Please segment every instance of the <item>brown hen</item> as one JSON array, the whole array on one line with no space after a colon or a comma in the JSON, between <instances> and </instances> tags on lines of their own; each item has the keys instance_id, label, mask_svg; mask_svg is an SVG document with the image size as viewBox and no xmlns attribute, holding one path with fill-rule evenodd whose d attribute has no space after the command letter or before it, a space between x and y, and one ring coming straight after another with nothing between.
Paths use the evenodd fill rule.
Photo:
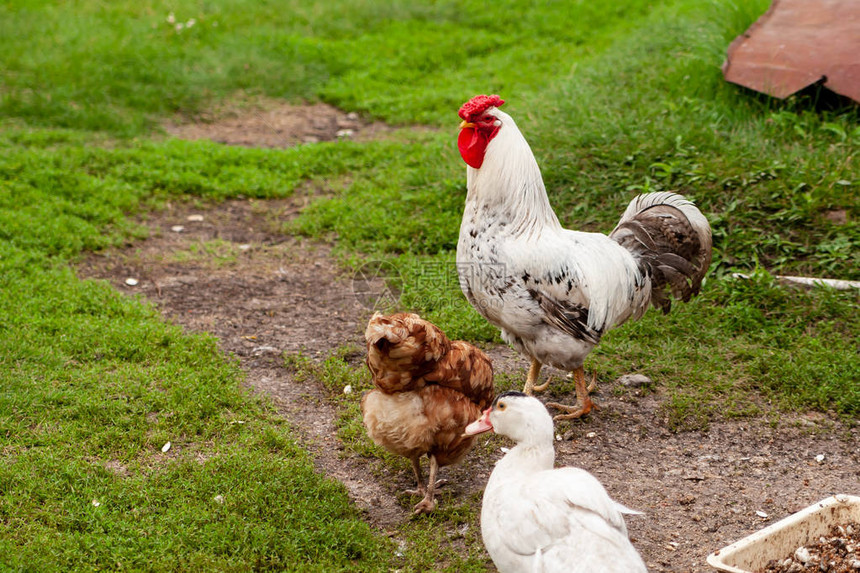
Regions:
<instances>
[{"instance_id":1,"label":"brown hen","mask_svg":"<svg viewBox=\"0 0 860 573\"><path fill-rule=\"evenodd\" d=\"M438 468L458 462L471 447L474 438L463 436L464 428L479 416L493 399L493 374L491 360L481 350L463 341L450 341L438 327L412 313L400 313L384 317L377 311L369 321L365 334L367 346L367 364L376 387L362 397L361 406L364 424L374 443L411 460L418 488L407 493L424 496L414 508L414 513L426 513L435 509L436 479ZM419 460L424 454L429 457L429 480L425 488Z\"/></svg>"}]
</instances>

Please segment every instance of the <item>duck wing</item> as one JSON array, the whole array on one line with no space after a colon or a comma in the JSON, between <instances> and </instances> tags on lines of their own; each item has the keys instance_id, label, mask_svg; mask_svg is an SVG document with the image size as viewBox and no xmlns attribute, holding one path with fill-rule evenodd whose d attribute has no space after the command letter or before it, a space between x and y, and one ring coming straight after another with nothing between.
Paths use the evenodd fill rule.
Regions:
<instances>
[{"instance_id":1,"label":"duck wing","mask_svg":"<svg viewBox=\"0 0 860 573\"><path fill-rule=\"evenodd\" d=\"M519 481L496 499L495 510L491 511L499 532L504 531L495 542L503 544L506 553L514 559L530 559L534 571L600 571L608 573L637 573L646 571L644 563L628 539L622 513L633 512L612 500L597 479L584 470L576 468L559 468L538 473Z\"/></svg>"}]
</instances>

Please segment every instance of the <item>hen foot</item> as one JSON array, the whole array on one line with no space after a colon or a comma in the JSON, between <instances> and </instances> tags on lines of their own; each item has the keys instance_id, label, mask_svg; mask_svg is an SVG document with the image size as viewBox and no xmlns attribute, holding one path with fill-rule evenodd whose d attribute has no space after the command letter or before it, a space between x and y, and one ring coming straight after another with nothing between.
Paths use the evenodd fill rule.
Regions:
<instances>
[{"instance_id":1,"label":"hen foot","mask_svg":"<svg viewBox=\"0 0 860 573\"><path fill-rule=\"evenodd\" d=\"M426 488L424 488L422 483L422 486L417 489L412 489L404 490L404 494L405 493L412 496L426 496ZM435 482L435 489L441 488L450 482L446 479L440 479Z\"/></svg>"},{"instance_id":2,"label":"hen foot","mask_svg":"<svg viewBox=\"0 0 860 573\"><path fill-rule=\"evenodd\" d=\"M419 503L414 506L413 511L414 514L430 513L436 508L435 495L435 490L448 482L443 479L437 481L438 463L436 457L431 454L430 456L429 478L428 483L425 489L421 481L418 482L419 489L424 489L423 498ZM417 464L417 457L413 465L416 470L416 474L420 475L420 465Z\"/></svg>"},{"instance_id":3,"label":"hen foot","mask_svg":"<svg viewBox=\"0 0 860 573\"><path fill-rule=\"evenodd\" d=\"M434 499L426 497L413 507L413 514L418 515L425 513L429 513L435 510L437 504Z\"/></svg>"}]
</instances>

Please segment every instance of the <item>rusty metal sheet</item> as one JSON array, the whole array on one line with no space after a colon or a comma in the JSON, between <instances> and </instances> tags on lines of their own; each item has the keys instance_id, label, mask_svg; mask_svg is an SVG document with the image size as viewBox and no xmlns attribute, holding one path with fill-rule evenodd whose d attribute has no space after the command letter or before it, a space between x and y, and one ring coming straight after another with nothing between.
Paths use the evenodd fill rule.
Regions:
<instances>
[{"instance_id":1,"label":"rusty metal sheet","mask_svg":"<svg viewBox=\"0 0 860 573\"><path fill-rule=\"evenodd\" d=\"M860 0L773 0L769 10L745 32L730 44L722 69L726 80L778 98L784 98L806 87L819 82L832 91L860 102Z\"/></svg>"}]
</instances>

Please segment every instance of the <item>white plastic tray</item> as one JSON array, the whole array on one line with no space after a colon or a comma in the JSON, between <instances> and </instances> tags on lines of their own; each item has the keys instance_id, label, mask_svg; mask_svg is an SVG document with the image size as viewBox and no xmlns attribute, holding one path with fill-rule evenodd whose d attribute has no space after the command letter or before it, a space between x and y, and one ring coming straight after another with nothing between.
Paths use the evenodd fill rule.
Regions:
<instances>
[{"instance_id":1,"label":"white plastic tray","mask_svg":"<svg viewBox=\"0 0 860 573\"><path fill-rule=\"evenodd\" d=\"M828 536L832 525L860 522L860 497L850 495L840 494L825 499L810 506L743 539L714 552L707 557L707 563L719 571L731 573L751 573L766 566L769 561L776 559L784 559L791 556L797 548L818 540L822 536Z\"/></svg>"}]
</instances>

